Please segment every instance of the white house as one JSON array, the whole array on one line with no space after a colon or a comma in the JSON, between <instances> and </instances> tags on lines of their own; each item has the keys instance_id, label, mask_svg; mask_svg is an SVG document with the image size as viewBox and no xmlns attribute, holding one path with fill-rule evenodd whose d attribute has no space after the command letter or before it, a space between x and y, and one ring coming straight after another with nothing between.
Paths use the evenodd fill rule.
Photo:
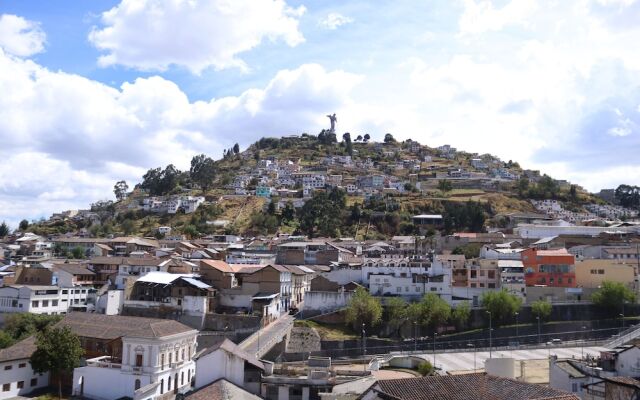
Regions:
<instances>
[{"instance_id":1,"label":"white house","mask_svg":"<svg viewBox=\"0 0 640 400\"><path fill-rule=\"evenodd\" d=\"M85 397L99 400L126 397L136 400L165 398L168 393L185 393L190 389L192 379L195 375L195 360L197 331L176 321L145 318L89 315L82 316L86 321L70 321L71 328L78 336L86 337L91 329L94 333L104 328L111 335L122 339L122 358L115 358L104 356L88 359L85 366L77 368L73 372L72 391L74 396ZM90 328L84 328L85 324L91 324Z\"/></svg>"},{"instance_id":2,"label":"white house","mask_svg":"<svg viewBox=\"0 0 640 400\"><path fill-rule=\"evenodd\" d=\"M260 381L261 373L264 369L264 364L255 357L244 351L237 345L228 339L221 337L220 340L211 346L201 351L194 357L196 365L196 371L194 383L194 387L196 390L208 385L213 382L223 378L252 393L256 394L260 393Z\"/></svg>"},{"instance_id":3,"label":"white house","mask_svg":"<svg viewBox=\"0 0 640 400\"><path fill-rule=\"evenodd\" d=\"M87 287L60 288L56 286L24 285L8 285L0 288L0 312L28 312L38 314L66 314L70 309L86 307L88 298L95 289Z\"/></svg>"},{"instance_id":4,"label":"white house","mask_svg":"<svg viewBox=\"0 0 640 400\"><path fill-rule=\"evenodd\" d=\"M29 362L31 356L36 349L35 341L35 337L32 336L0 351L0 400L8 399L18 396L25 396L35 390L48 386L49 382L49 373L40 374L34 373Z\"/></svg>"}]
</instances>

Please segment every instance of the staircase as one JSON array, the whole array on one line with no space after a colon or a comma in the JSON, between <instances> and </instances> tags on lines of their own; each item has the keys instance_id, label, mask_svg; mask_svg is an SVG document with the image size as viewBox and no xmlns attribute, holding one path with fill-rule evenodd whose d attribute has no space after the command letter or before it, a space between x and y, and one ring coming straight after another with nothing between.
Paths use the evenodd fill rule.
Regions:
<instances>
[{"instance_id":1,"label":"staircase","mask_svg":"<svg viewBox=\"0 0 640 400\"><path fill-rule=\"evenodd\" d=\"M628 328L615 338L606 344L606 347L612 348L623 345L637 338L640 338L640 324L637 324Z\"/></svg>"}]
</instances>

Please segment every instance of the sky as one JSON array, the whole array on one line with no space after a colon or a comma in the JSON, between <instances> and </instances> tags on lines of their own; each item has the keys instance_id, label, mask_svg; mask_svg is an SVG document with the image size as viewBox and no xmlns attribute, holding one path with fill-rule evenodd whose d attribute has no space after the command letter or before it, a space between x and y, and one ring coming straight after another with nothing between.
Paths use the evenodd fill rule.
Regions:
<instances>
[{"instance_id":1,"label":"sky","mask_svg":"<svg viewBox=\"0 0 640 400\"><path fill-rule=\"evenodd\" d=\"M0 219L15 227L20 219L40 219L60 210L86 208L96 200L113 199L114 182L123 179L132 187L149 168L171 164L187 170L192 156L202 153L218 158L237 141L243 149L261 137L318 132L329 124L326 114L337 113L339 133L366 134L379 140L387 133L434 147L447 144L472 153L490 153L561 179L567 179L592 191L640 182L640 0L355 0L351 1L255 0L0 0Z\"/></svg>"}]
</instances>

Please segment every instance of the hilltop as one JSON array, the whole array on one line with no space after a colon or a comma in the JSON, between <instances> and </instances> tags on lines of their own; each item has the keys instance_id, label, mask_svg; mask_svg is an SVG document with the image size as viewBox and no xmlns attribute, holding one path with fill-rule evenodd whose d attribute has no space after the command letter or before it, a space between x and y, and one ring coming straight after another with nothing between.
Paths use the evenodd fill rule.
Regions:
<instances>
[{"instance_id":1,"label":"hilltop","mask_svg":"<svg viewBox=\"0 0 640 400\"><path fill-rule=\"evenodd\" d=\"M299 233L373 238L416 233L411 217L416 214L443 214L445 231L475 231L492 227L505 227L509 213L536 213L532 200L558 200L569 213L586 213L585 205L604 203L578 186L521 168L517 162L501 160L496 156L460 151L447 145L435 148L410 140L398 142L388 133L383 143L370 141L367 136L352 138L347 133L339 140L331 131L323 131L318 136L306 134L280 138L263 138L241 152L238 145L225 151L222 159L216 160L204 155L194 157L190 171L179 171L173 166L150 169L131 192L125 182L119 182L114 189L119 200L97 202L88 210L56 214L49 220L32 225L29 229L40 234L56 234L81 231L92 236L116 234L159 235L158 227L170 227L172 233L196 237L214 233L254 234ZM195 211L178 207L176 213L166 213L167 201L178 197L195 204Z\"/></svg>"}]
</instances>

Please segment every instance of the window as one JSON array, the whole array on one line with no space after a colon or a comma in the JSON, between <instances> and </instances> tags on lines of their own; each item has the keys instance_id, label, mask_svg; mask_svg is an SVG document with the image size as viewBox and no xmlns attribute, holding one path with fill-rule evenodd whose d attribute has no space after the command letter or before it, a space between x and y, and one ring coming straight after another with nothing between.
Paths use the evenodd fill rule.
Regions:
<instances>
[{"instance_id":1,"label":"window","mask_svg":"<svg viewBox=\"0 0 640 400\"><path fill-rule=\"evenodd\" d=\"M436 287L432 287L431 286L430 291L437 291L437 288Z\"/></svg>"},{"instance_id":2,"label":"window","mask_svg":"<svg viewBox=\"0 0 640 400\"><path fill-rule=\"evenodd\" d=\"M11 365L6 365L4 368L4 370L11 370L13 366Z\"/></svg>"},{"instance_id":3,"label":"window","mask_svg":"<svg viewBox=\"0 0 640 400\"><path fill-rule=\"evenodd\" d=\"M48 307L49 305L49 300L43 300L42 303L42 307Z\"/></svg>"},{"instance_id":4,"label":"window","mask_svg":"<svg viewBox=\"0 0 640 400\"><path fill-rule=\"evenodd\" d=\"M172 379L170 375L168 378L167 390L171 390L171 383Z\"/></svg>"},{"instance_id":5,"label":"window","mask_svg":"<svg viewBox=\"0 0 640 400\"><path fill-rule=\"evenodd\" d=\"M37 386L38 382L38 379L36 378L32 378L30 384L31 387Z\"/></svg>"},{"instance_id":6,"label":"window","mask_svg":"<svg viewBox=\"0 0 640 400\"><path fill-rule=\"evenodd\" d=\"M136 354L136 358L135 365L137 367L142 367L143 361L143 354Z\"/></svg>"},{"instance_id":7,"label":"window","mask_svg":"<svg viewBox=\"0 0 640 400\"><path fill-rule=\"evenodd\" d=\"M161 379L160 394L163 394L164 392L164 379Z\"/></svg>"},{"instance_id":8,"label":"window","mask_svg":"<svg viewBox=\"0 0 640 400\"><path fill-rule=\"evenodd\" d=\"M577 392L578 390L578 384L576 383L572 383L572 392Z\"/></svg>"},{"instance_id":9,"label":"window","mask_svg":"<svg viewBox=\"0 0 640 400\"><path fill-rule=\"evenodd\" d=\"M136 378L134 386L134 390L136 390L140 389L141 385L141 382L138 378L137 380Z\"/></svg>"},{"instance_id":10,"label":"window","mask_svg":"<svg viewBox=\"0 0 640 400\"><path fill-rule=\"evenodd\" d=\"M64 289L66 290L62 290L62 294L68 294L68 290Z\"/></svg>"},{"instance_id":11,"label":"window","mask_svg":"<svg viewBox=\"0 0 640 400\"><path fill-rule=\"evenodd\" d=\"M52 306L58 306L58 300L52 300Z\"/></svg>"},{"instance_id":12,"label":"window","mask_svg":"<svg viewBox=\"0 0 640 400\"><path fill-rule=\"evenodd\" d=\"M161 370L165 369L164 368L165 362L165 354L162 354L161 357Z\"/></svg>"},{"instance_id":13,"label":"window","mask_svg":"<svg viewBox=\"0 0 640 400\"><path fill-rule=\"evenodd\" d=\"M11 383L5 383L7 384L3 384L2 389L3 392L7 392L10 391L11 385Z\"/></svg>"},{"instance_id":14,"label":"window","mask_svg":"<svg viewBox=\"0 0 640 400\"><path fill-rule=\"evenodd\" d=\"M31 302L32 308L38 308L39 304L39 301L35 300L37 301L33 301Z\"/></svg>"},{"instance_id":15,"label":"window","mask_svg":"<svg viewBox=\"0 0 640 400\"><path fill-rule=\"evenodd\" d=\"M23 389L24 387L24 381L18 381L17 384L17 388L19 389Z\"/></svg>"},{"instance_id":16,"label":"window","mask_svg":"<svg viewBox=\"0 0 640 400\"><path fill-rule=\"evenodd\" d=\"M180 384L181 386L184 385L184 371L182 371L181 374Z\"/></svg>"},{"instance_id":17,"label":"window","mask_svg":"<svg viewBox=\"0 0 640 400\"><path fill-rule=\"evenodd\" d=\"M181 354L181 359L184 360L185 360L185 349L182 349Z\"/></svg>"},{"instance_id":18,"label":"window","mask_svg":"<svg viewBox=\"0 0 640 400\"><path fill-rule=\"evenodd\" d=\"M18 366L18 368L24 368L26 367L26 363L20 363Z\"/></svg>"}]
</instances>

